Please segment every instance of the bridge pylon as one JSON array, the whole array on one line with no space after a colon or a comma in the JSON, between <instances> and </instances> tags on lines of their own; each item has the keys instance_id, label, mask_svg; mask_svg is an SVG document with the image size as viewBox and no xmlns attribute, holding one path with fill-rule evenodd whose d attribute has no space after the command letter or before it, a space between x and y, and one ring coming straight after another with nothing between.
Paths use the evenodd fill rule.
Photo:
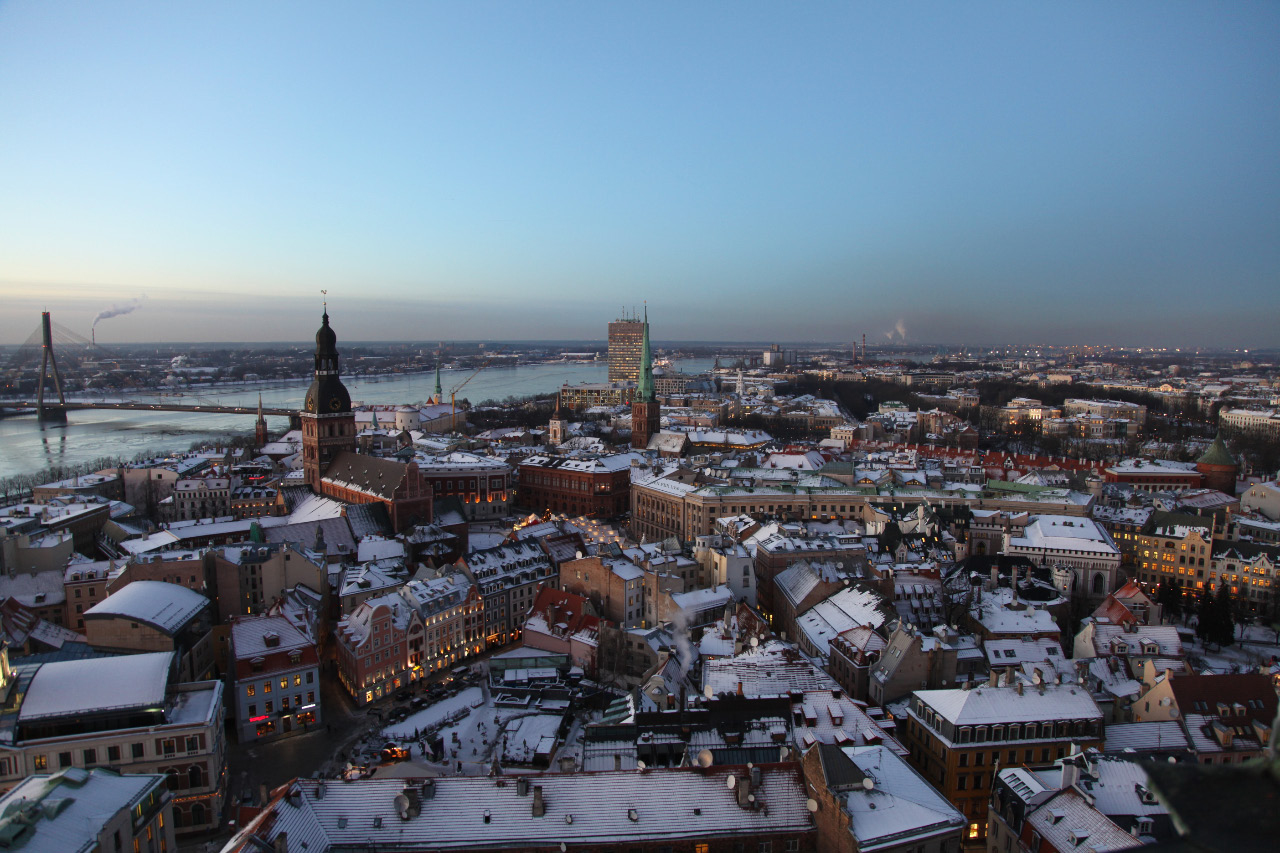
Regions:
<instances>
[{"instance_id":1,"label":"bridge pylon","mask_svg":"<svg viewBox=\"0 0 1280 853\"><path fill-rule=\"evenodd\" d=\"M54 352L50 313L42 311L42 358L37 393L37 419L42 422L65 422L67 418L65 407L65 398L56 362L56 357ZM47 408L44 401L46 380L51 368L53 381L60 408Z\"/></svg>"}]
</instances>

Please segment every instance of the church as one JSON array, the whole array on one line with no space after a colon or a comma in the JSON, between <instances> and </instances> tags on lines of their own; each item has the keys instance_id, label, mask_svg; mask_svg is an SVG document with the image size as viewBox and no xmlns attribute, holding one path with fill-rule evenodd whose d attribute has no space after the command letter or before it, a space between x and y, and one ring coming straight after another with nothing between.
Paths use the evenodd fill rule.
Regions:
<instances>
[{"instance_id":1,"label":"church","mask_svg":"<svg viewBox=\"0 0 1280 853\"><path fill-rule=\"evenodd\" d=\"M384 504L394 530L398 533L432 521L432 490L416 464L363 455L356 452L357 432L350 396L340 378L336 334L330 326L326 305L316 339L314 378L307 392L300 416L302 430L303 466L305 481L317 494L353 504L379 503Z\"/></svg>"}]
</instances>

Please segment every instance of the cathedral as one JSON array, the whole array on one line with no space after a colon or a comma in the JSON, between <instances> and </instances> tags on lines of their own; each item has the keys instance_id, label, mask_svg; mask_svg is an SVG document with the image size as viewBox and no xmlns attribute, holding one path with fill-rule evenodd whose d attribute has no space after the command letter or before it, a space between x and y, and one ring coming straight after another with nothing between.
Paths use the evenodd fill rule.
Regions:
<instances>
[{"instance_id":1,"label":"cathedral","mask_svg":"<svg viewBox=\"0 0 1280 853\"><path fill-rule=\"evenodd\" d=\"M416 464L358 454L355 419L349 394L340 378L336 334L330 326L326 306L316 338L313 381L308 389L300 416L302 428L303 465L305 481L317 494L354 504L382 503L385 507L394 530L398 533L418 525L430 524L432 517L432 491Z\"/></svg>"}]
</instances>

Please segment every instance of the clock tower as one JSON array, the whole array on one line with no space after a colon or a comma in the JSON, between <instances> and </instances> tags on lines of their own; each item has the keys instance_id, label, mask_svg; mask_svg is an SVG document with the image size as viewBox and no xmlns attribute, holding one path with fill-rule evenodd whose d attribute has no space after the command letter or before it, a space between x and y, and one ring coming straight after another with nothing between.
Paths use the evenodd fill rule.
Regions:
<instances>
[{"instance_id":1,"label":"clock tower","mask_svg":"<svg viewBox=\"0 0 1280 853\"><path fill-rule=\"evenodd\" d=\"M313 382L308 389L300 416L302 430L303 466L306 483L319 494L322 475L336 454L344 450L355 451L356 443L355 420L348 391L340 380L336 335L330 326L326 305L321 326L316 335L315 370Z\"/></svg>"}]
</instances>

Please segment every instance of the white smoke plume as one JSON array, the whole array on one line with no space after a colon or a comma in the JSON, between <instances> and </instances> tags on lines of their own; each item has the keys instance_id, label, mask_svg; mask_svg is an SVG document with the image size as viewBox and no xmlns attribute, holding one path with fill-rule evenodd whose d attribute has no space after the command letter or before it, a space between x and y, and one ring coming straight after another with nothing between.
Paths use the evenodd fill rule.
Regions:
<instances>
[{"instance_id":1,"label":"white smoke plume","mask_svg":"<svg viewBox=\"0 0 1280 853\"><path fill-rule=\"evenodd\" d=\"M93 320L91 328L95 328L98 323L103 320L131 313L140 307L145 300L145 296L132 299L125 303L115 303L109 308L98 313Z\"/></svg>"},{"instance_id":2,"label":"white smoke plume","mask_svg":"<svg viewBox=\"0 0 1280 853\"><path fill-rule=\"evenodd\" d=\"M687 617L683 610L677 609L676 617L673 621L673 633L677 651L677 659L681 667L681 675L688 675L697 659L697 654L690 641Z\"/></svg>"},{"instance_id":3,"label":"white smoke plume","mask_svg":"<svg viewBox=\"0 0 1280 853\"><path fill-rule=\"evenodd\" d=\"M899 319L896 323L894 328L885 333L885 338L891 341L895 339L895 334L899 341L905 340L906 334L906 328L904 320Z\"/></svg>"}]
</instances>

